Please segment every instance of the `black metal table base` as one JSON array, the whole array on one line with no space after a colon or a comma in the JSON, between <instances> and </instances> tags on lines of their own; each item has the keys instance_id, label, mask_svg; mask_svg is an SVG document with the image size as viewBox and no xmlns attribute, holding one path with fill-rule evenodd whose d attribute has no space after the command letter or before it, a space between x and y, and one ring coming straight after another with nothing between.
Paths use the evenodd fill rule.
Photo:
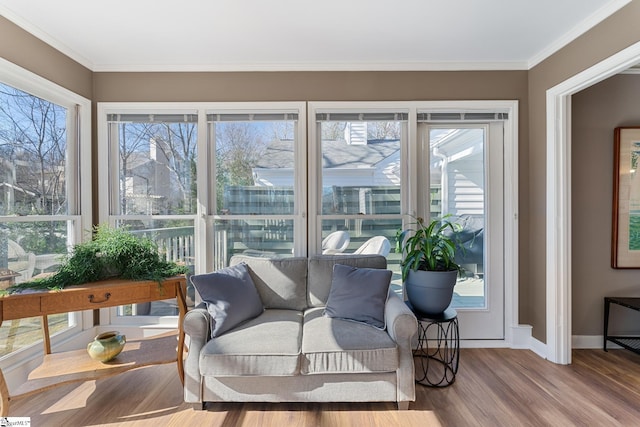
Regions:
<instances>
[{"instance_id":1,"label":"black metal table base","mask_svg":"<svg viewBox=\"0 0 640 427\"><path fill-rule=\"evenodd\" d=\"M640 297L604 297L604 340L603 347L604 351L607 351L607 340L635 353L640 355L640 336L629 336L609 335L609 328L610 306L612 303L635 311L640 311Z\"/></svg>"},{"instance_id":2,"label":"black metal table base","mask_svg":"<svg viewBox=\"0 0 640 427\"><path fill-rule=\"evenodd\" d=\"M433 387L445 387L454 383L459 363L459 332L457 314L454 309L447 309L443 314L435 316L429 316L417 312L416 316L419 322L418 337L418 346L414 353L416 364L416 382L423 385Z\"/></svg>"}]
</instances>

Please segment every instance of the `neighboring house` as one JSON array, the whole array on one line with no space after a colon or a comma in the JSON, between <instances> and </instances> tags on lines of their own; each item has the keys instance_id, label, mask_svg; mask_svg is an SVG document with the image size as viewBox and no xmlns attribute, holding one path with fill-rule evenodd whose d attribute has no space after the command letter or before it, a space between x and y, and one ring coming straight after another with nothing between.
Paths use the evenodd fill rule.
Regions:
<instances>
[{"instance_id":1,"label":"neighboring house","mask_svg":"<svg viewBox=\"0 0 640 427\"><path fill-rule=\"evenodd\" d=\"M325 189L337 186L352 186L373 187L400 186L400 144L398 139L367 139L367 122L347 122L344 131L344 139L322 140L322 184ZM268 145L264 154L256 164L253 170L255 184L259 186L293 186L293 169L295 160L292 141L288 140L275 141Z\"/></svg>"},{"instance_id":2,"label":"neighboring house","mask_svg":"<svg viewBox=\"0 0 640 427\"><path fill-rule=\"evenodd\" d=\"M386 140L368 140L364 143L350 143L344 140L322 141L322 178L324 211L370 214L374 210L370 194L375 190L397 193L397 200L399 204L400 162L400 143L396 138ZM264 154L253 169L255 186L270 187L293 187L294 178L293 173L293 145L291 141L275 141L268 145Z\"/></svg>"},{"instance_id":3,"label":"neighboring house","mask_svg":"<svg viewBox=\"0 0 640 427\"><path fill-rule=\"evenodd\" d=\"M30 191L26 190L8 182L0 182L0 194L2 195L0 198L0 213L6 214L15 206L26 206L30 203L36 200L36 194Z\"/></svg>"},{"instance_id":4,"label":"neighboring house","mask_svg":"<svg viewBox=\"0 0 640 427\"><path fill-rule=\"evenodd\" d=\"M476 216L484 214L484 192L485 186L483 164L484 148L484 134L482 129L465 129L453 128L436 130L431 136L431 181L432 195L434 187L438 189L441 207L440 214L466 215L472 215Z\"/></svg>"},{"instance_id":5,"label":"neighboring house","mask_svg":"<svg viewBox=\"0 0 640 427\"><path fill-rule=\"evenodd\" d=\"M48 169L41 173L37 162L20 158L10 160L0 159L0 214L17 214L22 215L40 211L50 212L58 209L60 205L64 204L66 196L65 191L65 175L63 166L54 166L48 165Z\"/></svg>"},{"instance_id":6,"label":"neighboring house","mask_svg":"<svg viewBox=\"0 0 640 427\"><path fill-rule=\"evenodd\" d=\"M323 141L323 187L347 185L354 186L388 186L399 185L399 178L400 145L397 139L388 140L368 140L366 144L358 145L350 145L344 140ZM256 164L253 170L255 184L259 186L293 186L293 173L294 159L292 141L273 141L268 145L264 154Z\"/></svg>"},{"instance_id":7,"label":"neighboring house","mask_svg":"<svg viewBox=\"0 0 640 427\"><path fill-rule=\"evenodd\" d=\"M124 191L126 199L126 212L144 214L166 214L166 203L172 203L172 196L175 192L171 192L171 172L168 166L168 160L164 151L157 148L155 140L150 140L149 151L138 151L130 153L127 159L124 181Z\"/></svg>"},{"instance_id":8,"label":"neighboring house","mask_svg":"<svg viewBox=\"0 0 640 427\"><path fill-rule=\"evenodd\" d=\"M396 193L399 201L400 179L400 145L398 139L350 139L322 141L322 183L324 190L324 203L333 204L332 211L343 213L378 213L372 205L369 194L373 190ZM432 201L438 203L437 213L460 215L483 215L484 196L483 147L485 138L481 129L443 129L434 135L430 145ZM263 187L293 187L293 141L275 141L268 145L264 154L253 169L255 185ZM344 198L353 199L351 203L356 211L352 212Z\"/></svg>"}]
</instances>

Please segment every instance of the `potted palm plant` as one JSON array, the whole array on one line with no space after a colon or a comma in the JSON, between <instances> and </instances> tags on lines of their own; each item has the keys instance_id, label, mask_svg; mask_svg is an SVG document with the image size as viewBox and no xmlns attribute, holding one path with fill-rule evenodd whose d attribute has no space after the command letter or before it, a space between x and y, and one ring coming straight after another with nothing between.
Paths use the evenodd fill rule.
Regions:
<instances>
[{"instance_id":1,"label":"potted palm plant","mask_svg":"<svg viewBox=\"0 0 640 427\"><path fill-rule=\"evenodd\" d=\"M455 241L455 236L460 226L448 220L448 215L426 223L423 218L417 217L414 227L404 230L398 230L396 237L396 252L404 254L401 264L402 277L409 301L414 308L426 314L438 314L443 312L450 304L457 278L461 268L455 261L458 246Z\"/></svg>"}]
</instances>

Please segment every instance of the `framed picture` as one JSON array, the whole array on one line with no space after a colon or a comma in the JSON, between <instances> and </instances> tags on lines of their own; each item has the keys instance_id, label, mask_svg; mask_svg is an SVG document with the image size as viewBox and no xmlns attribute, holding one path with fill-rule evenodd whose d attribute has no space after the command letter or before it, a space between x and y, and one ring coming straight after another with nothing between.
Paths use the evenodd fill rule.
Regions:
<instances>
[{"instance_id":1,"label":"framed picture","mask_svg":"<svg viewBox=\"0 0 640 427\"><path fill-rule=\"evenodd\" d=\"M638 127L619 127L614 130L614 178L612 232L612 251L611 264L613 268L640 268L640 126Z\"/></svg>"}]
</instances>

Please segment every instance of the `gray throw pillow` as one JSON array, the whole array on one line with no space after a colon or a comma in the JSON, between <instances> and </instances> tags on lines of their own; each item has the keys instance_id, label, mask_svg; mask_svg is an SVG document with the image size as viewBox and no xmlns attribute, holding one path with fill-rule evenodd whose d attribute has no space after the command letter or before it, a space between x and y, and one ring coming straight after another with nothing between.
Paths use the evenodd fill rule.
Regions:
<instances>
[{"instance_id":1,"label":"gray throw pillow","mask_svg":"<svg viewBox=\"0 0 640 427\"><path fill-rule=\"evenodd\" d=\"M367 268L359 268L335 263L333 270L332 283L324 313L328 317L345 319L365 323L384 330L385 324L384 311L392 274L390 270Z\"/></svg>"},{"instance_id":2,"label":"gray throw pillow","mask_svg":"<svg viewBox=\"0 0 640 427\"><path fill-rule=\"evenodd\" d=\"M191 281L204 302L215 323L212 328L211 333L212 338L219 336L238 325L261 314L264 310L262 302L250 275L246 264L242 263L231 267L224 268L212 273L191 276Z\"/></svg>"}]
</instances>

